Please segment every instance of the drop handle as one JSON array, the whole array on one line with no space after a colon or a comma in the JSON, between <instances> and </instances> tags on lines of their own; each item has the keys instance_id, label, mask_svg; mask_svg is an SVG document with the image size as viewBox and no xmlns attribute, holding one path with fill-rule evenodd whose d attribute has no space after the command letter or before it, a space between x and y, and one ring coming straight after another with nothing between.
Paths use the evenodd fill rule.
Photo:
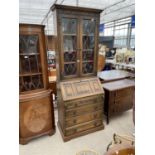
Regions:
<instances>
[{"instance_id":1,"label":"drop handle","mask_svg":"<svg viewBox=\"0 0 155 155\"><path fill-rule=\"evenodd\" d=\"M76 129L73 130L75 134L77 131L77 129Z\"/></svg>"},{"instance_id":2,"label":"drop handle","mask_svg":"<svg viewBox=\"0 0 155 155\"><path fill-rule=\"evenodd\" d=\"M96 106L95 105L94 110L97 110L99 108Z\"/></svg>"},{"instance_id":3,"label":"drop handle","mask_svg":"<svg viewBox=\"0 0 155 155\"><path fill-rule=\"evenodd\" d=\"M78 50L82 50L79 48L75 49Z\"/></svg>"},{"instance_id":4,"label":"drop handle","mask_svg":"<svg viewBox=\"0 0 155 155\"><path fill-rule=\"evenodd\" d=\"M99 125L98 124L97 122L94 122L94 125L95 127Z\"/></svg>"},{"instance_id":5,"label":"drop handle","mask_svg":"<svg viewBox=\"0 0 155 155\"><path fill-rule=\"evenodd\" d=\"M97 116L97 114L94 114L94 118L98 117Z\"/></svg>"},{"instance_id":6,"label":"drop handle","mask_svg":"<svg viewBox=\"0 0 155 155\"><path fill-rule=\"evenodd\" d=\"M77 122L76 118L74 121L73 119L73 123L76 124Z\"/></svg>"},{"instance_id":7,"label":"drop handle","mask_svg":"<svg viewBox=\"0 0 155 155\"><path fill-rule=\"evenodd\" d=\"M74 116L77 114L75 110L73 113Z\"/></svg>"}]
</instances>

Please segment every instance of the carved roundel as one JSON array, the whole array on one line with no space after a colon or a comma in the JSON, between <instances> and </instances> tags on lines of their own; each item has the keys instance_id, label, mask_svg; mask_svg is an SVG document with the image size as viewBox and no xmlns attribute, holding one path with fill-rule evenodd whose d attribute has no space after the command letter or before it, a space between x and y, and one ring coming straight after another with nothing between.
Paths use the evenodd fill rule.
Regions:
<instances>
[{"instance_id":1,"label":"carved roundel","mask_svg":"<svg viewBox=\"0 0 155 155\"><path fill-rule=\"evenodd\" d=\"M25 113L24 119L24 123L28 130L30 130L30 131L35 133L41 131L46 125L49 113L49 111L48 106L43 105L45 104L40 104L36 103L38 104L32 104L32 105L28 107L27 111Z\"/></svg>"}]
</instances>

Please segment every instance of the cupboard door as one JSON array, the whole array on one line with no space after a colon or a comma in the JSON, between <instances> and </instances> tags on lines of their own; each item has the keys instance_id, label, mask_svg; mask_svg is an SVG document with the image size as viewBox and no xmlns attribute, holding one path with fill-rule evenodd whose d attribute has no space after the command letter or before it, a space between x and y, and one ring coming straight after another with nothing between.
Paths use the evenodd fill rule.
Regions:
<instances>
[{"instance_id":1,"label":"cupboard door","mask_svg":"<svg viewBox=\"0 0 155 155\"><path fill-rule=\"evenodd\" d=\"M61 30L62 36L61 40L62 42L61 50L62 54L61 53L62 59L61 57L62 67L62 78L66 78L77 77L79 74L79 63L78 59L79 55L78 50L78 18L67 16L62 16L61 19Z\"/></svg>"},{"instance_id":2,"label":"cupboard door","mask_svg":"<svg viewBox=\"0 0 155 155\"><path fill-rule=\"evenodd\" d=\"M23 92L28 91L44 88L42 71L40 55L39 42L39 36L40 35L36 34L29 35L24 34L19 36L19 57L20 70L19 68L20 76L19 80L20 92Z\"/></svg>"},{"instance_id":3,"label":"cupboard door","mask_svg":"<svg viewBox=\"0 0 155 155\"><path fill-rule=\"evenodd\" d=\"M81 70L81 74L83 75L87 75L94 74L95 70L96 61L95 63L96 55L96 50L95 45L96 47L95 43L96 43L95 41L96 35L95 31L96 33L96 19L94 18L82 18L82 23L81 21L82 25L81 27L82 29L82 51L80 52L82 52L81 56L82 54Z\"/></svg>"}]
</instances>

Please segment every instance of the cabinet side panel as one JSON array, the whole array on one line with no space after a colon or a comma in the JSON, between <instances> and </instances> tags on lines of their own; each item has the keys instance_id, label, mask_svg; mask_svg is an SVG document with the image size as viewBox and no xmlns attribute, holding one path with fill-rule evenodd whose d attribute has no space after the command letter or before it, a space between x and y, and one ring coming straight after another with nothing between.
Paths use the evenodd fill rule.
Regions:
<instances>
[{"instance_id":1,"label":"cabinet side panel","mask_svg":"<svg viewBox=\"0 0 155 155\"><path fill-rule=\"evenodd\" d=\"M57 99L58 105L58 121L63 131L64 129L64 104L62 98L61 92L59 91L57 92L58 96L58 101Z\"/></svg>"}]
</instances>

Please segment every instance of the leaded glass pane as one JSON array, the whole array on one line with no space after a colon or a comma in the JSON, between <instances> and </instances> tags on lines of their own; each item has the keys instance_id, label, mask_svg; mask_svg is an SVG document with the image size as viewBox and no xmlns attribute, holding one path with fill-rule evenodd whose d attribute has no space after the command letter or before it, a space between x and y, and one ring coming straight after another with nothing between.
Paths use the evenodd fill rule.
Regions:
<instances>
[{"instance_id":1,"label":"leaded glass pane","mask_svg":"<svg viewBox=\"0 0 155 155\"><path fill-rule=\"evenodd\" d=\"M74 64L65 64L64 67L64 73L65 77L67 75L75 75L77 71L77 67L76 63L72 63Z\"/></svg>"},{"instance_id":2,"label":"leaded glass pane","mask_svg":"<svg viewBox=\"0 0 155 155\"><path fill-rule=\"evenodd\" d=\"M66 18L62 18L62 32L64 33L71 34L75 34L76 32L77 24L77 20L76 19Z\"/></svg>"},{"instance_id":3,"label":"leaded glass pane","mask_svg":"<svg viewBox=\"0 0 155 155\"><path fill-rule=\"evenodd\" d=\"M83 60L89 60L93 61L94 57L94 51L92 50L83 50Z\"/></svg>"},{"instance_id":4,"label":"leaded glass pane","mask_svg":"<svg viewBox=\"0 0 155 155\"><path fill-rule=\"evenodd\" d=\"M64 55L64 60L65 62L69 62L72 61L70 62L76 61L77 57L77 52L73 51L69 51L71 52L65 52Z\"/></svg>"},{"instance_id":5,"label":"leaded glass pane","mask_svg":"<svg viewBox=\"0 0 155 155\"><path fill-rule=\"evenodd\" d=\"M31 72L30 65L29 56L25 55L26 56L20 56L21 66L21 72L23 73L27 73Z\"/></svg>"},{"instance_id":6,"label":"leaded glass pane","mask_svg":"<svg viewBox=\"0 0 155 155\"><path fill-rule=\"evenodd\" d=\"M43 88L43 86L42 75L35 75L31 77L30 76L20 77L20 89L21 93L23 91L28 91L38 89Z\"/></svg>"},{"instance_id":7,"label":"leaded glass pane","mask_svg":"<svg viewBox=\"0 0 155 155\"><path fill-rule=\"evenodd\" d=\"M84 74L93 73L94 65L94 50L95 42L94 38L95 32L95 20L93 19L84 19L83 22L83 36L82 41L83 45L82 48L83 46L82 53L82 62L83 60L82 67L82 73Z\"/></svg>"},{"instance_id":8,"label":"leaded glass pane","mask_svg":"<svg viewBox=\"0 0 155 155\"><path fill-rule=\"evenodd\" d=\"M20 53L37 53L38 51L38 36L36 35L20 35L19 40L19 49Z\"/></svg>"},{"instance_id":9,"label":"leaded glass pane","mask_svg":"<svg viewBox=\"0 0 155 155\"><path fill-rule=\"evenodd\" d=\"M71 51L76 50L76 42L77 44L76 36L64 36L63 41L64 39L64 51Z\"/></svg>"},{"instance_id":10,"label":"leaded glass pane","mask_svg":"<svg viewBox=\"0 0 155 155\"><path fill-rule=\"evenodd\" d=\"M93 73L93 62L85 62L84 64L83 62L82 70L84 74Z\"/></svg>"},{"instance_id":11,"label":"leaded glass pane","mask_svg":"<svg viewBox=\"0 0 155 155\"><path fill-rule=\"evenodd\" d=\"M94 36L83 36L83 49L93 49L94 47Z\"/></svg>"},{"instance_id":12,"label":"leaded glass pane","mask_svg":"<svg viewBox=\"0 0 155 155\"><path fill-rule=\"evenodd\" d=\"M86 20L88 19L83 20L83 34L94 34L95 30L95 21L92 17L91 21L90 19Z\"/></svg>"},{"instance_id":13,"label":"leaded glass pane","mask_svg":"<svg viewBox=\"0 0 155 155\"><path fill-rule=\"evenodd\" d=\"M39 39L38 35L20 35L19 38L19 53L20 61L19 65L20 65L19 69L20 77L19 82L20 92L33 90L43 88L43 78L41 74L42 74L41 69L40 57L39 46Z\"/></svg>"}]
</instances>

